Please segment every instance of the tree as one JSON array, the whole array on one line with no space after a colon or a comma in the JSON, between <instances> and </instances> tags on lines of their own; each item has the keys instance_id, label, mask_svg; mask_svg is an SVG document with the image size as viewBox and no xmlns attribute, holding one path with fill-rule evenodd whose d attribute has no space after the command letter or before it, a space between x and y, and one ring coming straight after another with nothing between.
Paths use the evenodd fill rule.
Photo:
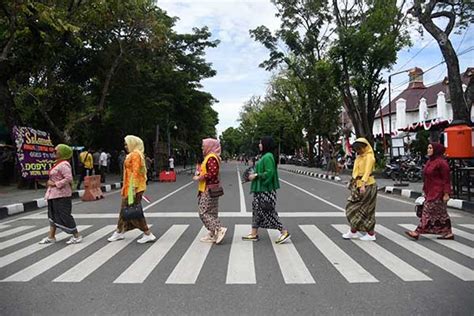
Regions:
<instances>
[{"instance_id":1,"label":"tree","mask_svg":"<svg viewBox=\"0 0 474 316\"><path fill-rule=\"evenodd\" d=\"M469 86L464 96L458 58L449 37L456 28L462 30L466 28L468 24L474 22L474 2L467 0L454 0L450 1L440 0L414 0L413 6L410 11L433 37L437 41L447 66L448 74L448 83L450 94L450 99L453 111L453 120L471 123L471 118L470 113L473 100L472 93L474 86L474 81L471 76ZM444 29L435 23L441 18L447 19L447 24Z\"/></svg>"},{"instance_id":2,"label":"tree","mask_svg":"<svg viewBox=\"0 0 474 316\"><path fill-rule=\"evenodd\" d=\"M357 137L365 137L373 144L373 136L372 132L375 115L385 92L380 86L384 82L381 74L382 70L389 68L397 61L397 52L403 47L409 44L408 34L404 27L406 23L406 16L401 12L405 2L404 0L399 7L396 0L367 0L359 1L343 0L333 0L334 13L336 24L336 30L337 38L331 50L333 63L337 69L337 80L344 101L344 105L354 127Z\"/></svg>"}]
</instances>

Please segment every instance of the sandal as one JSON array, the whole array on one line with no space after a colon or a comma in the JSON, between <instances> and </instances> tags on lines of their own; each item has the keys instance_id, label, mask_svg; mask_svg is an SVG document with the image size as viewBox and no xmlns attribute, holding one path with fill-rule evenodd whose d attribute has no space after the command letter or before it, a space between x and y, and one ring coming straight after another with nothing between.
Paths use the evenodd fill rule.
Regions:
<instances>
[{"instance_id":1,"label":"sandal","mask_svg":"<svg viewBox=\"0 0 474 316\"><path fill-rule=\"evenodd\" d=\"M419 238L419 234L413 231L405 231L405 234L409 237L415 240L418 240Z\"/></svg>"},{"instance_id":2,"label":"sandal","mask_svg":"<svg viewBox=\"0 0 474 316\"><path fill-rule=\"evenodd\" d=\"M452 234L449 234L447 235L442 236L436 238L439 240L454 240L454 235Z\"/></svg>"}]
</instances>

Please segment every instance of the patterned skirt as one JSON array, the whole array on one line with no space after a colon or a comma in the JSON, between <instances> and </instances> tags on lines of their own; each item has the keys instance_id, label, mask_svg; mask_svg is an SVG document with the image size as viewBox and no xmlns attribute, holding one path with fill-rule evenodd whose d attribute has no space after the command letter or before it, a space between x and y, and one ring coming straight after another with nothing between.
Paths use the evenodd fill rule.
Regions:
<instances>
[{"instance_id":1,"label":"patterned skirt","mask_svg":"<svg viewBox=\"0 0 474 316\"><path fill-rule=\"evenodd\" d=\"M365 194L361 194L358 196L351 195L351 197L346 207L346 216L350 224L351 228L364 232L370 232L374 230L376 221L375 220L375 213L377 193L377 189L376 185L367 185Z\"/></svg>"},{"instance_id":2,"label":"patterned skirt","mask_svg":"<svg viewBox=\"0 0 474 316\"><path fill-rule=\"evenodd\" d=\"M283 230L283 226L277 213L275 209L276 203L276 191L269 192L254 192L254 198L252 204L253 213L252 222L252 228L259 228L276 229L281 231Z\"/></svg>"},{"instance_id":3,"label":"patterned skirt","mask_svg":"<svg viewBox=\"0 0 474 316\"><path fill-rule=\"evenodd\" d=\"M211 233L215 233L222 226L220 221L218 217L218 203L219 197L211 198L208 191L199 194L198 199L198 210L199 216L203 224Z\"/></svg>"},{"instance_id":4,"label":"patterned skirt","mask_svg":"<svg viewBox=\"0 0 474 316\"><path fill-rule=\"evenodd\" d=\"M416 230L419 234L437 234L446 235L452 233L451 227L451 223L450 218L447 211L447 204L442 200L436 200L434 201L425 201L423 206L422 215L420 219L420 222Z\"/></svg>"},{"instance_id":5,"label":"patterned skirt","mask_svg":"<svg viewBox=\"0 0 474 316\"><path fill-rule=\"evenodd\" d=\"M148 231L149 229L145 218L144 217L139 219L125 220L122 216L120 210L119 213L119 218L117 226L117 230L122 233L128 231L132 230L137 228L144 232ZM126 197L127 198L122 198L121 206L121 210L128 202L128 198ZM136 195L136 201L137 203L141 202L141 197L143 193L142 191L140 195L140 193Z\"/></svg>"}]
</instances>

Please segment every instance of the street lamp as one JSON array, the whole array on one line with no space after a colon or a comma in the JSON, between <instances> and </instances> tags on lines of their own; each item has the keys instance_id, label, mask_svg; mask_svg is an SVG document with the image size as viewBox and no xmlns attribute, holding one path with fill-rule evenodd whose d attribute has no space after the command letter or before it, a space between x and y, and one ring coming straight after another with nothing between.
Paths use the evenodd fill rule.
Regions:
<instances>
[{"instance_id":1,"label":"street lamp","mask_svg":"<svg viewBox=\"0 0 474 316\"><path fill-rule=\"evenodd\" d=\"M170 121L167 125L167 130L168 146L168 157L172 156L171 155L171 151L170 134L170 125L174 124L173 127L174 130L177 130L178 128L175 123L171 122Z\"/></svg>"}]
</instances>

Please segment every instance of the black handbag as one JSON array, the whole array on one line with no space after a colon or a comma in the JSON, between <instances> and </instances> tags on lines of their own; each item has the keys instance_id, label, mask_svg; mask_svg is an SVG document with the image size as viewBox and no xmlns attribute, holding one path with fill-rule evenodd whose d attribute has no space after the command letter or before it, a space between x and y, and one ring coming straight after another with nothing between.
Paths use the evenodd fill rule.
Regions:
<instances>
[{"instance_id":1,"label":"black handbag","mask_svg":"<svg viewBox=\"0 0 474 316\"><path fill-rule=\"evenodd\" d=\"M144 217L143 209L141 203L136 203L131 205L127 205L121 209L121 215L124 220L129 220L145 218Z\"/></svg>"},{"instance_id":2,"label":"black handbag","mask_svg":"<svg viewBox=\"0 0 474 316\"><path fill-rule=\"evenodd\" d=\"M207 184L209 195L212 198L216 198L224 195L224 191L221 185L219 184L209 184L208 186Z\"/></svg>"}]
</instances>

